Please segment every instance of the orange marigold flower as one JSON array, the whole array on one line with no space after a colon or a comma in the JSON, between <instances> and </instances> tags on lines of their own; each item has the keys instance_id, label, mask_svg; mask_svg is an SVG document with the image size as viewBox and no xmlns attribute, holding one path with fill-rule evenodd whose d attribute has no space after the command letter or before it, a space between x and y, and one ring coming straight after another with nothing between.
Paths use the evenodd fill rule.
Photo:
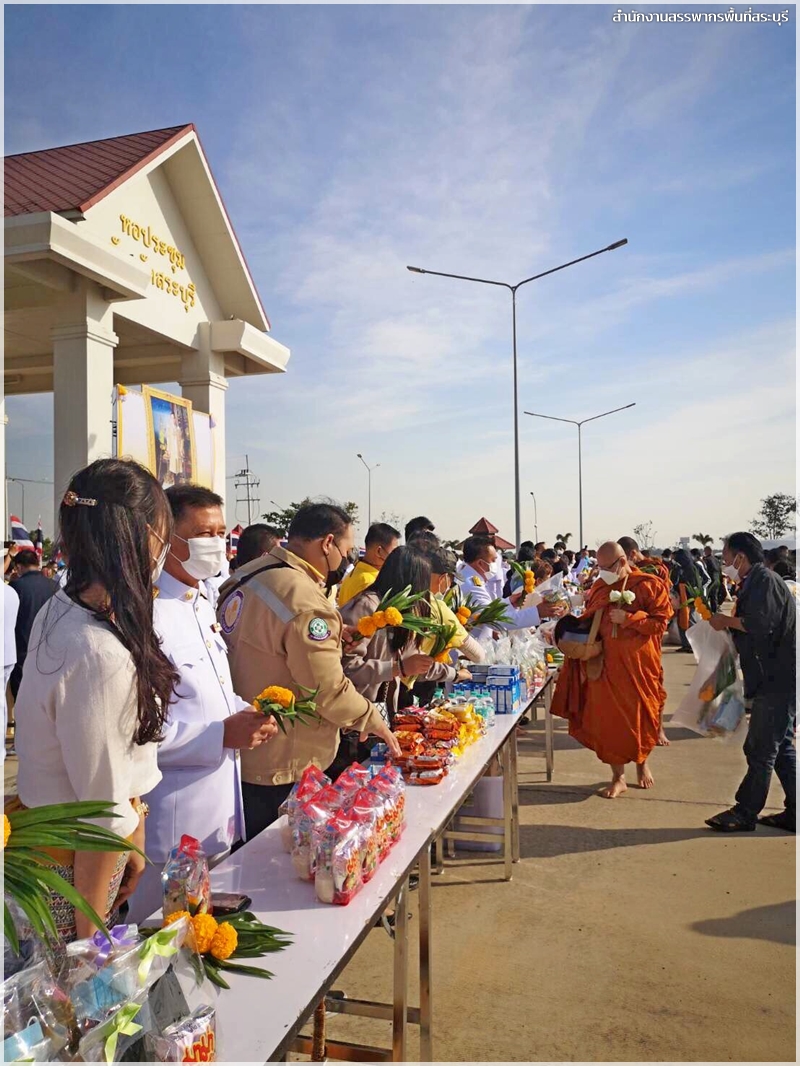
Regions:
<instances>
[{"instance_id":1,"label":"orange marigold flower","mask_svg":"<svg viewBox=\"0 0 800 1066\"><path fill-rule=\"evenodd\" d=\"M532 571L526 571L524 577L524 591L528 594L532 593L535 589L535 576Z\"/></svg>"},{"instance_id":2,"label":"orange marigold flower","mask_svg":"<svg viewBox=\"0 0 800 1066\"><path fill-rule=\"evenodd\" d=\"M386 615L384 611L377 611L372 615L372 619L377 629L381 629L385 628L387 624Z\"/></svg>"},{"instance_id":3,"label":"orange marigold flower","mask_svg":"<svg viewBox=\"0 0 800 1066\"><path fill-rule=\"evenodd\" d=\"M238 935L236 930L230 923L224 922L218 926L217 930L213 937L210 947L211 954L216 958L222 960L228 959L236 949L238 942Z\"/></svg>"},{"instance_id":4,"label":"orange marigold flower","mask_svg":"<svg viewBox=\"0 0 800 1066\"><path fill-rule=\"evenodd\" d=\"M387 626L401 626L403 621L403 615L396 607L390 607L384 612Z\"/></svg>"},{"instance_id":5,"label":"orange marigold flower","mask_svg":"<svg viewBox=\"0 0 800 1066\"><path fill-rule=\"evenodd\" d=\"M371 616L366 616L358 620L357 629L360 634L365 637L370 638L375 635L377 628Z\"/></svg>"},{"instance_id":6,"label":"orange marigold flower","mask_svg":"<svg viewBox=\"0 0 800 1066\"><path fill-rule=\"evenodd\" d=\"M190 911L182 910L172 913L163 919L163 926L168 926L185 918L191 919Z\"/></svg>"},{"instance_id":7,"label":"orange marigold flower","mask_svg":"<svg viewBox=\"0 0 800 1066\"><path fill-rule=\"evenodd\" d=\"M11 826L8 817L4 813L3 818L3 848L5 849L11 834Z\"/></svg>"},{"instance_id":8,"label":"orange marigold flower","mask_svg":"<svg viewBox=\"0 0 800 1066\"><path fill-rule=\"evenodd\" d=\"M195 945L197 952L201 954L208 952L218 928L218 924L214 918L208 914L197 914L191 918L191 922L194 935Z\"/></svg>"},{"instance_id":9,"label":"orange marigold flower","mask_svg":"<svg viewBox=\"0 0 800 1066\"><path fill-rule=\"evenodd\" d=\"M434 658L434 661L438 663L448 663L450 658L449 650L445 650Z\"/></svg>"},{"instance_id":10,"label":"orange marigold flower","mask_svg":"<svg viewBox=\"0 0 800 1066\"><path fill-rule=\"evenodd\" d=\"M262 691L256 699L268 703L275 703L284 708L290 707L294 700L294 694L289 690L280 686L269 686Z\"/></svg>"}]
</instances>

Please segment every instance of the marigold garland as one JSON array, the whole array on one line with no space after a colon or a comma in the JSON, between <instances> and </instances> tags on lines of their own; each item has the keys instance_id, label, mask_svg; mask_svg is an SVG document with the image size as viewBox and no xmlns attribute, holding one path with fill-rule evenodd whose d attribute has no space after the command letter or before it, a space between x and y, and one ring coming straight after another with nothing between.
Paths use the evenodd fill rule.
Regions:
<instances>
[{"instance_id":1,"label":"marigold garland","mask_svg":"<svg viewBox=\"0 0 800 1066\"><path fill-rule=\"evenodd\" d=\"M238 936L237 932L230 923L226 922L220 924L211 942L210 949L210 953L216 958L220 960L226 960L231 956L238 946Z\"/></svg>"},{"instance_id":2,"label":"marigold garland","mask_svg":"<svg viewBox=\"0 0 800 1066\"><path fill-rule=\"evenodd\" d=\"M11 834L11 825L7 815L3 814L3 849L5 849Z\"/></svg>"},{"instance_id":3,"label":"marigold garland","mask_svg":"<svg viewBox=\"0 0 800 1066\"><path fill-rule=\"evenodd\" d=\"M280 686L273 685L268 687L257 697L265 702L275 703L282 707L286 708L290 707L294 699L294 695L290 690Z\"/></svg>"},{"instance_id":4,"label":"marigold garland","mask_svg":"<svg viewBox=\"0 0 800 1066\"><path fill-rule=\"evenodd\" d=\"M210 914L197 914L191 918L191 923L194 935L196 949L199 954L204 954L210 950L215 935L218 929L218 923Z\"/></svg>"}]
</instances>

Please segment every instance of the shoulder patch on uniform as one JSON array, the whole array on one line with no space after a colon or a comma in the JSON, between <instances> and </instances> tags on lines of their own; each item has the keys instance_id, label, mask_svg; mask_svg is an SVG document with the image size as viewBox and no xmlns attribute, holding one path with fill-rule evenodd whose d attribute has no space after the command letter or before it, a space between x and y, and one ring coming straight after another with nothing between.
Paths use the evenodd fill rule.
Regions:
<instances>
[{"instance_id":1,"label":"shoulder patch on uniform","mask_svg":"<svg viewBox=\"0 0 800 1066\"><path fill-rule=\"evenodd\" d=\"M484 584L480 577L474 576L472 578L472 584L478 587L480 587Z\"/></svg>"},{"instance_id":2,"label":"shoulder patch on uniform","mask_svg":"<svg viewBox=\"0 0 800 1066\"><path fill-rule=\"evenodd\" d=\"M225 602L221 613L220 620L221 627L224 632L229 634L233 631L239 620L243 606L244 600L244 594L242 590L235 590Z\"/></svg>"},{"instance_id":3,"label":"shoulder patch on uniform","mask_svg":"<svg viewBox=\"0 0 800 1066\"><path fill-rule=\"evenodd\" d=\"M308 628L308 635L311 640L318 641L326 640L331 634L330 628L327 622L321 617L315 617L310 620Z\"/></svg>"}]
</instances>

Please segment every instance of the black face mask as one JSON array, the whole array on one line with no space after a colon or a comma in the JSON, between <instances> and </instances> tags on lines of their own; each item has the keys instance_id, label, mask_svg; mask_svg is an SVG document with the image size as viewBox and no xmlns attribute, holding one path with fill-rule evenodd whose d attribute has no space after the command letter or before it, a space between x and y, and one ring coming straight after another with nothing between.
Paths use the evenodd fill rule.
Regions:
<instances>
[{"instance_id":1,"label":"black face mask","mask_svg":"<svg viewBox=\"0 0 800 1066\"><path fill-rule=\"evenodd\" d=\"M341 562L337 568L333 569L329 567L326 582L326 589L330 590L335 586L339 584L343 579L347 570L351 564L352 560L347 556L343 556ZM336 546L338 551L338 544Z\"/></svg>"}]
</instances>

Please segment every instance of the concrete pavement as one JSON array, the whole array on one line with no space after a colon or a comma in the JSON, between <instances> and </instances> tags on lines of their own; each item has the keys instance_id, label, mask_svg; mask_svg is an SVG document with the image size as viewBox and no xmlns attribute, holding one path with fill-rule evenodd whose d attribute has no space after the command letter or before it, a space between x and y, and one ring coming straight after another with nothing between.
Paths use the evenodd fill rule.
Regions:
<instances>
[{"instance_id":1,"label":"concrete pavement","mask_svg":"<svg viewBox=\"0 0 800 1066\"><path fill-rule=\"evenodd\" d=\"M485 856L462 860L434 882L435 1056L440 1061L795 1061L795 840L775 829L734 836L713 834L703 824L705 818L729 806L745 767L740 739L726 744L667 727L672 743L651 756L656 787L647 793L634 787L614 802L595 795L607 772L592 753L578 747L566 734L566 723L558 720L555 780L544 782L543 761L525 753L543 741L541 721L521 743L521 860L509 884ZM338 983L350 996L391 1001L391 942L381 930L372 933ZM677 705L693 674L694 658L666 648L667 716ZM386 1024L332 1016L328 1035L366 1043L386 1040ZM777 781L769 800L775 811L783 806Z\"/></svg>"}]
</instances>

